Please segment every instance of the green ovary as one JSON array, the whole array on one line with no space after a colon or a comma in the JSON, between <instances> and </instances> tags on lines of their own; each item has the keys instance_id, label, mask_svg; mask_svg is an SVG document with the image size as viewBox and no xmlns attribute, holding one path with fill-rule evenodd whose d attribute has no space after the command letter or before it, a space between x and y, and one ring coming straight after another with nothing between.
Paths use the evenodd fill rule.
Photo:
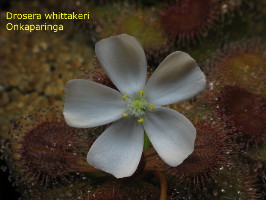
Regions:
<instances>
[{"instance_id":1,"label":"green ovary","mask_svg":"<svg viewBox=\"0 0 266 200\"><path fill-rule=\"evenodd\" d=\"M138 98L134 99L131 99L129 100L127 105L128 109L128 114L130 115L138 118L144 116L142 115L146 115L145 114L148 109L148 105L147 101L143 98Z\"/></svg>"},{"instance_id":2,"label":"green ovary","mask_svg":"<svg viewBox=\"0 0 266 200\"><path fill-rule=\"evenodd\" d=\"M135 110L143 110L144 106L145 108L145 103L141 100L134 100L133 103L132 107L133 106Z\"/></svg>"}]
</instances>

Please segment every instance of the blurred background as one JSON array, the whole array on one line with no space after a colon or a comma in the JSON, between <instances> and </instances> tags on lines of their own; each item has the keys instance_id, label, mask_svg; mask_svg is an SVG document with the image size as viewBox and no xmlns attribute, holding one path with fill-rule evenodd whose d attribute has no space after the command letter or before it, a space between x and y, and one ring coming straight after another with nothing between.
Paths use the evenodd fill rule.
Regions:
<instances>
[{"instance_id":1,"label":"blurred background","mask_svg":"<svg viewBox=\"0 0 266 200\"><path fill-rule=\"evenodd\" d=\"M266 186L265 171L266 152L265 101L265 93L266 51L265 47L266 27L266 2L245 0L135 0L78 0L41 0L28 1L16 0L0 0L0 151L0 199L158 199L162 191L160 183L150 171L157 170L163 173L168 184L167 199L264 199ZM92 173L91 169L86 169L86 162L83 158L95 137L102 132L104 127L93 130L73 130L65 125L61 113L64 100L64 88L67 81L74 78L85 78L110 86L111 82L99 66L95 57L94 44L104 38L123 33L132 35L140 41L146 53L150 75L167 55L174 51L185 51L193 57L207 76L208 86L204 92L196 98L170 106L186 115L195 125L198 131L195 151L183 164L176 168L165 166L154 153L153 149L143 154L143 162L136 177L129 180L118 181L105 174ZM19 13L90 13L90 20L6 20L6 12ZM15 24L64 24L64 30L56 32L48 31L8 31L5 26L9 22ZM66 143L60 142L64 136L60 133L72 133ZM50 148L51 141L60 143L59 147ZM53 131L57 134L58 138L53 137ZM71 155L79 155L78 160ZM75 167L69 162L78 163ZM40 133L48 136L43 138Z\"/></svg>"}]
</instances>

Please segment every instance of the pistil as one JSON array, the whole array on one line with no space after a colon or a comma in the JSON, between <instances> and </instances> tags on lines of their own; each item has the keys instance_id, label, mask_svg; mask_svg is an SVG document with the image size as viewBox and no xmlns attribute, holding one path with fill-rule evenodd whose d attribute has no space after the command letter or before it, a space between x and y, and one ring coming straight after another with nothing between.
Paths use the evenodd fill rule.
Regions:
<instances>
[{"instance_id":1,"label":"pistil","mask_svg":"<svg viewBox=\"0 0 266 200\"><path fill-rule=\"evenodd\" d=\"M156 107L152 104L149 104L147 100L144 97L144 91L140 90L138 93L139 94L134 97L130 97L126 94L125 93L122 97L122 100L126 101L127 111L124 113L123 111L122 116L124 117L133 116L131 117L137 118L137 122L139 123L143 123L145 114L149 111L153 111L155 108Z\"/></svg>"}]
</instances>

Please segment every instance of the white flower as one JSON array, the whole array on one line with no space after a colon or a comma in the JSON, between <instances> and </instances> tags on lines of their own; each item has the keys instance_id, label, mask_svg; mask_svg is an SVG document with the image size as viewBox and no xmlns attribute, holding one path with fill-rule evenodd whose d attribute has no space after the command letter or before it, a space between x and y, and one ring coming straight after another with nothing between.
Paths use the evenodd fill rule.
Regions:
<instances>
[{"instance_id":1,"label":"white flower","mask_svg":"<svg viewBox=\"0 0 266 200\"><path fill-rule=\"evenodd\" d=\"M205 88L206 81L205 76L196 63L188 54L179 51L171 53L158 67L146 83L147 64L143 48L135 38L125 34L104 39L97 43L95 49L97 58L112 81L119 91L97 83L87 80L77 79L71 80L67 83L65 91L66 95L65 98L64 115L67 125L80 128L87 128L99 126L113 122L97 139L93 144L88 152L87 159L88 163L97 168L112 174L118 178L130 176L135 172L141 158L144 141L144 131L145 131L155 149L163 160L170 166L176 166L182 163L185 158L193 151L196 134L196 130L190 121L177 111L163 107L162 106L178 102L193 97Z\"/></svg>"}]
</instances>

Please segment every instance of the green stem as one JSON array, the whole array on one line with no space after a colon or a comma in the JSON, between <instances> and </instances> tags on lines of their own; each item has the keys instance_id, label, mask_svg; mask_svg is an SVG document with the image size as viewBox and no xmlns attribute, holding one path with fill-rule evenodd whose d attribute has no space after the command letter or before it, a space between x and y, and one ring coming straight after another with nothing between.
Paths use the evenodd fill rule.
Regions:
<instances>
[{"instance_id":1,"label":"green stem","mask_svg":"<svg viewBox=\"0 0 266 200\"><path fill-rule=\"evenodd\" d=\"M150 148L151 147L151 143L146 133L144 133L144 142L143 151L144 151Z\"/></svg>"}]
</instances>

